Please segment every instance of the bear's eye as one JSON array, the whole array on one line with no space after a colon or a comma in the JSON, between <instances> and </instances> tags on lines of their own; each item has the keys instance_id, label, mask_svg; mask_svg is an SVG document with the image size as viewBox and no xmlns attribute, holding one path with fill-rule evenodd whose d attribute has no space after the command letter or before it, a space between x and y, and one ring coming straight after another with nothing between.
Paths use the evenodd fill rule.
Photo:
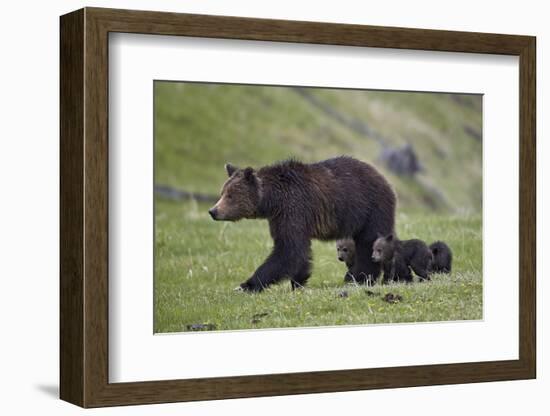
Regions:
<instances>
[{"instance_id":1,"label":"bear's eye","mask_svg":"<svg viewBox=\"0 0 550 416\"><path fill-rule=\"evenodd\" d=\"M347 252L349 250L347 248L343 248L342 250L343 252Z\"/></svg>"},{"instance_id":2,"label":"bear's eye","mask_svg":"<svg viewBox=\"0 0 550 416\"><path fill-rule=\"evenodd\" d=\"M228 194L227 197L230 201L232 199L232 195L230 194Z\"/></svg>"}]
</instances>

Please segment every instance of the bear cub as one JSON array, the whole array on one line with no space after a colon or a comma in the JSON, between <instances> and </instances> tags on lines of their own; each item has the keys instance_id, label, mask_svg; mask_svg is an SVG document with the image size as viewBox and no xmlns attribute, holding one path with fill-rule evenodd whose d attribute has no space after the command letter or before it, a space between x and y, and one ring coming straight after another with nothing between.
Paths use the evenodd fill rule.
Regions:
<instances>
[{"instance_id":1,"label":"bear cub","mask_svg":"<svg viewBox=\"0 0 550 416\"><path fill-rule=\"evenodd\" d=\"M384 282L403 280L410 284L413 280L411 268L421 281L430 280L429 274L431 270L433 258L432 253L428 247L423 241L418 239L400 240L392 234L384 236L379 236L374 243L372 257L375 262L381 263L384 274Z\"/></svg>"},{"instance_id":2,"label":"bear cub","mask_svg":"<svg viewBox=\"0 0 550 416\"><path fill-rule=\"evenodd\" d=\"M344 262L348 269L344 277L344 281L347 283L356 281L352 273L353 267L355 263L355 244L354 240L350 239L341 239L336 241L336 247L338 260Z\"/></svg>"},{"instance_id":3,"label":"bear cub","mask_svg":"<svg viewBox=\"0 0 550 416\"><path fill-rule=\"evenodd\" d=\"M430 269L429 269L428 274L437 273L450 273L452 269L452 252L449 246L444 241L436 241L428 247L433 256ZM352 270L355 258L355 242L351 239L341 239L336 242L336 247L338 260L344 262L348 269L344 278L345 282L352 282L355 280L352 274Z\"/></svg>"},{"instance_id":4,"label":"bear cub","mask_svg":"<svg viewBox=\"0 0 550 416\"><path fill-rule=\"evenodd\" d=\"M445 242L441 241L437 241L432 243L429 247L433 255L433 260L432 264L431 271L437 273L450 273L452 266L452 252L449 246Z\"/></svg>"}]
</instances>

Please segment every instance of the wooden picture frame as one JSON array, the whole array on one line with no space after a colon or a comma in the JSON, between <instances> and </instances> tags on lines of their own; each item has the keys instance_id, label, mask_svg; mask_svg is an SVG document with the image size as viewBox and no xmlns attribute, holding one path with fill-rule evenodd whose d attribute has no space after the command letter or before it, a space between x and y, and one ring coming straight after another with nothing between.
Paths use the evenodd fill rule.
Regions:
<instances>
[{"instance_id":1,"label":"wooden picture frame","mask_svg":"<svg viewBox=\"0 0 550 416\"><path fill-rule=\"evenodd\" d=\"M61 161L60 326L60 395L62 399L83 407L91 407L329 392L536 378L536 234L535 63L536 43L534 37L523 36L306 22L92 8L86 8L61 16L60 54L61 76L60 107ZM515 360L298 373L123 383L108 383L108 221L108 36L110 32L305 43L492 54L514 55L519 57L520 180L519 321L519 359Z\"/></svg>"}]
</instances>

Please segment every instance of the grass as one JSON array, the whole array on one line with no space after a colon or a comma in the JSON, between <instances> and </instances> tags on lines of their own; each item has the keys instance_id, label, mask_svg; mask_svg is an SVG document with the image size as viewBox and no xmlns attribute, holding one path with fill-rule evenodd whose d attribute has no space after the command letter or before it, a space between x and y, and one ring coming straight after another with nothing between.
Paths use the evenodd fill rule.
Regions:
<instances>
[{"instance_id":1,"label":"grass","mask_svg":"<svg viewBox=\"0 0 550 416\"><path fill-rule=\"evenodd\" d=\"M454 250L453 274L436 276L428 283L376 285L370 289L371 295L364 286L343 286L345 266L336 259L334 244L315 241L313 245L314 259L314 270L306 289L292 292L288 280L259 294L250 294L232 291L238 284L247 279L268 254L272 245L266 221L248 220L235 223L212 222L207 213L208 206L193 201L182 203L156 200L155 302L155 332L175 332L186 331L188 325L211 324L218 330L376 324L383 323L470 320L482 318L482 261L481 218L476 215L399 214L397 219L400 238L418 237L428 242L444 239ZM397 303L388 303L381 299L388 292L401 295L403 300ZM342 291L347 293L346 297L341 296Z\"/></svg>"}]
</instances>

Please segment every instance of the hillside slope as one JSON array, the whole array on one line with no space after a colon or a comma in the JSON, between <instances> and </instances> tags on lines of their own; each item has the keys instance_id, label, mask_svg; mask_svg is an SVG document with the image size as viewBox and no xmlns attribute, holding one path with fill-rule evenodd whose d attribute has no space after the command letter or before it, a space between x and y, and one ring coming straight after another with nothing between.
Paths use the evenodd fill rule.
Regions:
<instances>
[{"instance_id":1,"label":"hillside slope","mask_svg":"<svg viewBox=\"0 0 550 416\"><path fill-rule=\"evenodd\" d=\"M481 96L422 93L274 87L165 82L156 81L155 86L155 184L216 196L226 176L222 166L228 161L237 165L257 167L290 157L296 157L308 163L341 154L351 155L375 165L387 176L398 194L400 212L435 210L452 213L480 213L482 190ZM421 171L411 176L402 176L391 171L380 157L386 149L399 149L407 144L411 145L422 167Z\"/></svg>"}]
</instances>

